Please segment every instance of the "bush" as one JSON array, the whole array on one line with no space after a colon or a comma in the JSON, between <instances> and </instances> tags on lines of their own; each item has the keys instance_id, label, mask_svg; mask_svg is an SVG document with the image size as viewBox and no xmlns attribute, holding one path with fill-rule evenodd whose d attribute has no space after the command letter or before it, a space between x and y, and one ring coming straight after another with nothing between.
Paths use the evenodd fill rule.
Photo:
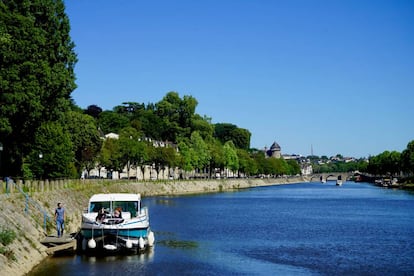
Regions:
<instances>
[{"instance_id":1,"label":"bush","mask_svg":"<svg viewBox=\"0 0 414 276\"><path fill-rule=\"evenodd\" d=\"M0 232L0 243L1 243L5 246L6 246L12 243L16 237L16 233L12 230L7 229L3 228L2 228Z\"/></svg>"},{"instance_id":2,"label":"bush","mask_svg":"<svg viewBox=\"0 0 414 276\"><path fill-rule=\"evenodd\" d=\"M0 254L4 255L6 258L10 260L15 261L17 260L13 251L14 250L11 250L5 247L0 247Z\"/></svg>"}]
</instances>

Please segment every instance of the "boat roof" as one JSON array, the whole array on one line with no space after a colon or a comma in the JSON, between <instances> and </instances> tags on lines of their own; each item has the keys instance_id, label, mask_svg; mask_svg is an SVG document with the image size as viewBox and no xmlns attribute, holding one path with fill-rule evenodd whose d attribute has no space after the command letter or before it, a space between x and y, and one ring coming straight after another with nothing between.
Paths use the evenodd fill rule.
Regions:
<instances>
[{"instance_id":1,"label":"boat roof","mask_svg":"<svg viewBox=\"0 0 414 276\"><path fill-rule=\"evenodd\" d=\"M141 198L140 194L120 193L112 193L110 194L96 194L91 197L89 201L92 202L97 202L102 201L100 202L109 201L139 201Z\"/></svg>"}]
</instances>

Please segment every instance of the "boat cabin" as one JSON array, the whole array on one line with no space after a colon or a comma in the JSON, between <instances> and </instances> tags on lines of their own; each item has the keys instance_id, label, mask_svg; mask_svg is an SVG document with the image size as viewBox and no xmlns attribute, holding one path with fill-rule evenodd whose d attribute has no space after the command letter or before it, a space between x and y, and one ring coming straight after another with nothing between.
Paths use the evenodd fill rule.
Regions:
<instances>
[{"instance_id":1,"label":"boat cabin","mask_svg":"<svg viewBox=\"0 0 414 276\"><path fill-rule=\"evenodd\" d=\"M122 217L125 219L138 216L136 215L140 213L141 203L141 199L140 194L124 194L121 193L117 194L96 194L91 197L89 203L87 213L97 213L103 208L107 214L113 214L116 209L120 209L122 213Z\"/></svg>"}]
</instances>

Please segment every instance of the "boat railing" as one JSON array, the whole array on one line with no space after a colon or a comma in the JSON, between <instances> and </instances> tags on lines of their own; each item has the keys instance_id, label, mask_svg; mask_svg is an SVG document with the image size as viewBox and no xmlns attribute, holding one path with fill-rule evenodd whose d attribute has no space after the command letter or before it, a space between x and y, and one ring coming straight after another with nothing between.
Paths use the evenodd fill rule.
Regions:
<instances>
[{"instance_id":1,"label":"boat railing","mask_svg":"<svg viewBox=\"0 0 414 276\"><path fill-rule=\"evenodd\" d=\"M146 207L141 207L140 214L140 216L146 216L149 220L149 216L148 207L144 206Z\"/></svg>"}]
</instances>

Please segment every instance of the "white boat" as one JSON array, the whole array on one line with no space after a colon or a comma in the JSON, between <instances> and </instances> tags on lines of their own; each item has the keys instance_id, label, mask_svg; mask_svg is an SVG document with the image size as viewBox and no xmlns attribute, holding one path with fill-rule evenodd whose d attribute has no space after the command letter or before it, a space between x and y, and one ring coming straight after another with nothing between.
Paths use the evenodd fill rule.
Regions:
<instances>
[{"instance_id":1,"label":"white boat","mask_svg":"<svg viewBox=\"0 0 414 276\"><path fill-rule=\"evenodd\" d=\"M124 249L138 252L153 246L155 241L154 234L150 229L149 220L149 215L147 207L142 207L140 194L114 193L116 194L95 194L90 198L87 210L82 215L81 231L82 243L82 250L96 250L96 253L108 251L116 251ZM120 212L120 216L116 215Z\"/></svg>"},{"instance_id":2,"label":"white boat","mask_svg":"<svg viewBox=\"0 0 414 276\"><path fill-rule=\"evenodd\" d=\"M336 184L337 186L341 186L343 184L342 177L340 174L337 179Z\"/></svg>"}]
</instances>

